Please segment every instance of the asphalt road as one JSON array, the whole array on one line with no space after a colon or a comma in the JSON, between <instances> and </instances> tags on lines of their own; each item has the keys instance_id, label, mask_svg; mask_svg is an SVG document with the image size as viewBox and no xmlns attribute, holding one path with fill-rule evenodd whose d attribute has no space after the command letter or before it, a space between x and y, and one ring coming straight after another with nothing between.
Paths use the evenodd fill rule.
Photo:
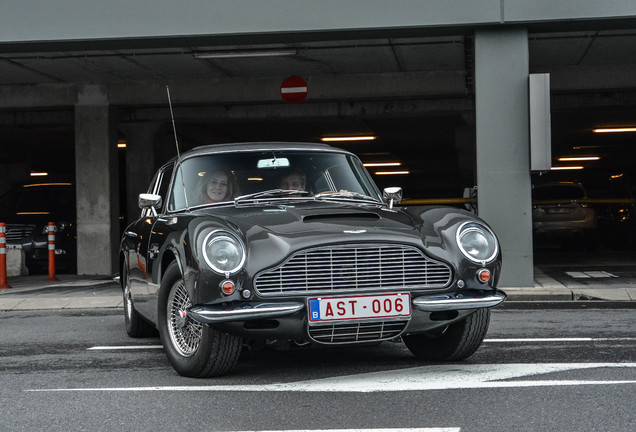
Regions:
<instances>
[{"instance_id":1,"label":"asphalt road","mask_svg":"<svg viewBox=\"0 0 636 432\"><path fill-rule=\"evenodd\" d=\"M636 431L636 413L634 406L636 391L636 309L594 309L589 307L576 309L496 309L493 313L490 331L479 352L463 363L443 364L417 362L401 344L391 343L357 348L276 350L270 349L245 354L232 374L220 378L200 380L180 377L172 370L155 338L134 340L126 336L120 311L0 312L0 431L127 431L131 430L236 431L345 429L370 430L384 428L399 430L446 431Z\"/></svg>"}]
</instances>

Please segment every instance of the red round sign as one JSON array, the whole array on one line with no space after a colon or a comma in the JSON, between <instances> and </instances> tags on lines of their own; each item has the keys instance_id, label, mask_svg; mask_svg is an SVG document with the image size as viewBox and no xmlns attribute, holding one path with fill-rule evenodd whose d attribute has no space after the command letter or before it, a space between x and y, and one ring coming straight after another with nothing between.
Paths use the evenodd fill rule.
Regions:
<instances>
[{"instance_id":1,"label":"red round sign","mask_svg":"<svg viewBox=\"0 0 636 432\"><path fill-rule=\"evenodd\" d=\"M293 104L302 102L307 96L308 92L308 87L306 82L301 78L297 76L290 76L283 81L280 87L280 94L283 100L288 103Z\"/></svg>"}]
</instances>

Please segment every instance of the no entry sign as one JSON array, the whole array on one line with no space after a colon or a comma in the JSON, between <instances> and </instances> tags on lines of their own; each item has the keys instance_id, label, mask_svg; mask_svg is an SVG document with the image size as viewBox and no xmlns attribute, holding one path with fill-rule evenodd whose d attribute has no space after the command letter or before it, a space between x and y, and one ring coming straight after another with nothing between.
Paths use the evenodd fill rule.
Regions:
<instances>
[{"instance_id":1,"label":"no entry sign","mask_svg":"<svg viewBox=\"0 0 636 432\"><path fill-rule=\"evenodd\" d=\"M297 76L290 76L283 81L280 87L280 94L283 100L288 103L293 104L302 102L307 96L308 92L308 87L306 82L301 78Z\"/></svg>"}]
</instances>

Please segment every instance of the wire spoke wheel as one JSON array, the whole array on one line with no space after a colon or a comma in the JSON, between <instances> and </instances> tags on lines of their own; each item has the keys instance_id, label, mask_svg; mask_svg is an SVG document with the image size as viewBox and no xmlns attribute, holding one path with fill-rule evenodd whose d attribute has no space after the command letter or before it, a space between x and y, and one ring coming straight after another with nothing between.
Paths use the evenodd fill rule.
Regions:
<instances>
[{"instance_id":1,"label":"wire spoke wheel","mask_svg":"<svg viewBox=\"0 0 636 432\"><path fill-rule=\"evenodd\" d=\"M187 309L193 305L182 280L176 282L171 291L168 300L168 328L170 337L174 347L182 356L189 357L193 355L200 346L203 335L203 325L193 320L187 316Z\"/></svg>"}]
</instances>

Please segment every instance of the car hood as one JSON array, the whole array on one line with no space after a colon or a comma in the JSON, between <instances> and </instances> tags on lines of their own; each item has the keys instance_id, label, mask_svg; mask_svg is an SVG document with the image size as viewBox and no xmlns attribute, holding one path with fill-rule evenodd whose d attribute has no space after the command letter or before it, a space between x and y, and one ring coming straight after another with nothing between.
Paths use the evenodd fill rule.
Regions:
<instances>
[{"instance_id":1,"label":"car hood","mask_svg":"<svg viewBox=\"0 0 636 432\"><path fill-rule=\"evenodd\" d=\"M301 202L290 204L272 204L255 206L223 207L210 208L201 212L223 220L245 240L249 256L260 256L258 267L273 265L297 250L330 244L337 244L365 242L397 242L422 248L422 238L420 227L409 215L399 210L372 205L354 205L353 204L328 202Z\"/></svg>"},{"instance_id":2,"label":"car hood","mask_svg":"<svg viewBox=\"0 0 636 432\"><path fill-rule=\"evenodd\" d=\"M345 203L329 202L301 202L290 204L273 204L254 206L224 207L207 210L210 214L223 219L240 229L248 241L260 231L284 237L290 237L320 235L335 235L340 237L344 234L390 235L399 231L400 237L409 236L420 238L414 222L409 216L400 211L372 205L354 205Z\"/></svg>"}]
</instances>

